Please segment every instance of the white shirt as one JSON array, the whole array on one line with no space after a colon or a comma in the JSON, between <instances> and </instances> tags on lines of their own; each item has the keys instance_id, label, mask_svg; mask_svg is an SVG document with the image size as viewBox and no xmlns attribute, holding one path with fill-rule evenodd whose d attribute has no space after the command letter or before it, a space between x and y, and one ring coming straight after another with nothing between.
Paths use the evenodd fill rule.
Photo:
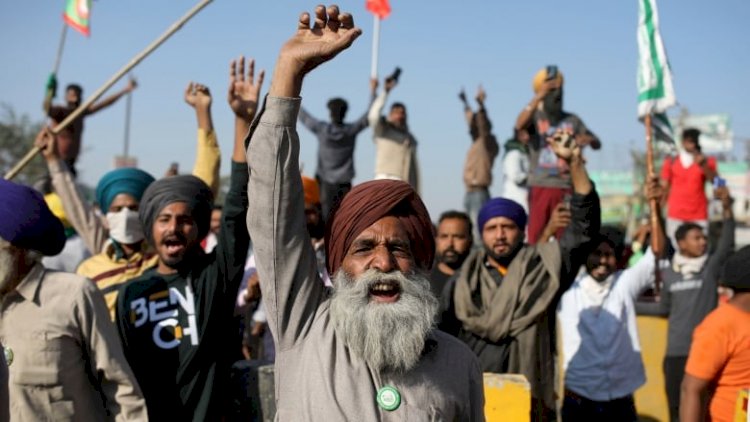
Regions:
<instances>
[{"instance_id":1,"label":"white shirt","mask_svg":"<svg viewBox=\"0 0 750 422\"><path fill-rule=\"evenodd\" d=\"M637 330L634 303L640 292L652 284L654 277L654 255L649 248L635 266L616 273L610 289L598 307L580 285L585 273L577 279L562 297L557 311L562 335L563 366L565 373L565 388L593 401L608 401L630 395L646 381Z\"/></svg>"}]
</instances>

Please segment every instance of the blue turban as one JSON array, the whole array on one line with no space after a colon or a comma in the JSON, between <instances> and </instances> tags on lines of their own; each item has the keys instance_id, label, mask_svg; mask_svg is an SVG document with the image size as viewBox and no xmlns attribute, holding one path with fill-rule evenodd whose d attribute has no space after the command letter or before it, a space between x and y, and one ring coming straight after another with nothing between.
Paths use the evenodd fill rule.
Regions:
<instances>
[{"instance_id":1,"label":"blue turban","mask_svg":"<svg viewBox=\"0 0 750 422\"><path fill-rule=\"evenodd\" d=\"M62 251L66 241L65 233L62 224L59 219L54 216L40 194L31 188L8 181L0 179L0 237L18 248L37 251L48 256L56 255Z\"/></svg>"},{"instance_id":2,"label":"blue turban","mask_svg":"<svg viewBox=\"0 0 750 422\"><path fill-rule=\"evenodd\" d=\"M518 226L520 230L524 231L527 221L527 217L526 213L521 205L514 201L506 198L499 197L488 200L480 210L478 216L478 227L480 234L488 220L497 217L504 217L510 219Z\"/></svg>"},{"instance_id":3,"label":"blue turban","mask_svg":"<svg viewBox=\"0 0 750 422\"><path fill-rule=\"evenodd\" d=\"M112 202L117 195L122 193L129 194L139 201L147 187L155 180L153 176L142 170L134 168L121 168L109 172L102 177L96 188L96 199L100 206L102 212L107 213Z\"/></svg>"}]
</instances>

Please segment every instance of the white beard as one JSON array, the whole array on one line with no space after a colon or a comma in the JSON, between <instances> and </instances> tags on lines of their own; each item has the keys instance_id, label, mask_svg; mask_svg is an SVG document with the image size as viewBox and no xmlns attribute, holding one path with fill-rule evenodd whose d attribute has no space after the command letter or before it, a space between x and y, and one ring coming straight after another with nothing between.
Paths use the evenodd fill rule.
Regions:
<instances>
[{"instance_id":1,"label":"white beard","mask_svg":"<svg viewBox=\"0 0 750 422\"><path fill-rule=\"evenodd\" d=\"M354 354L364 359L371 368L380 371L389 370L403 373L416 365L424 348L426 337L433 327L439 304L430 289L429 280L424 275L417 273L406 275L398 271L386 273L370 269L355 280L339 269L334 279L334 291L330 305L330 314L337 334ZM370 301L370 287L376 282L385 278L396 281L400 286L400 297L395 303L376 303Z\"/></svg>"}]
</instances>

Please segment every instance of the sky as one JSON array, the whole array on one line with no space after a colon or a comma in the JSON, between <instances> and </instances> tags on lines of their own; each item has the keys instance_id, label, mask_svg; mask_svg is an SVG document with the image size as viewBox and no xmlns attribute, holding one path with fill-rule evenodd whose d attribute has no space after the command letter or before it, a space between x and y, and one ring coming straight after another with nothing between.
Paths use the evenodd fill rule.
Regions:
<instances>
[{"instance_id":1,"label":"sky","mask_svg":"<svg viewBox=\"0 0 750 422\"><path fill-rule=\"evenodd\" d=\"M416 136L423 183L421 193L434 219L445 210L463 208L463 167L470 140L457 94L463 86L471 99L481 83L487 92L486 106L497 137L502 142L510 136L517 113L532 99L531 79L536 71L549 64L557 64L564 76L564 108L579 115L603 142L603 149L586 153L590 168L597 170L629 170L631 149L644 149L643 126L636 120L637 1L549 0L527 1L421 1L391 0L392 13L381 25L379 73L382 78L398 66L404 71L388 100L406 103L411 132ZM185 87L192 80L209 86L214 96L213 117L222 152L222 174L228 174L233 132L233 117L225 101L230 60L242 54L256 58L257 67L267 70L266 93L279 48L293 34L300 11L312 11L316 3L296 0L215 0L133 70L140 86L133 94L129 149L144 170L160 177L172 162L179 162L182 173L191 171L195 155L196 123L194 111L182 100ZM677 101L692 113L730 113L736 140L750 139L749 83L750 57L750 3L745 0L672 0L658 2L661 32L673 71ZM69 29L58 75L60 101L64 85L75 81L84 87L84 96L89 95L196 3L185 0L98 0L93 3L90 38ZM0 1L0 102L38 122L44 118L41 108L47 76L52 70L61 32L64 0L22 2ZM367 111L374 17L364 9L365 0L338 2L341 9L352 13L363 34L351 48L307 77L302 91L303 105L318 118L327 119L326 100L337 95L348 99L350 121ZM86 119L82 154L78 165L82 181L93 186L113 165L113 156L122 154L125 122L125 100ZM355 153L356 183L373 178L374 150L370 128L359 135ZM318 141L304 127L299 126L304 173L314 175ZM494 165L493 197L501 193L501 159ZM744 158L744 148L734 148L738 159ZM122 79L110 93L126 85Z\"/></svg>"}]
</instances>

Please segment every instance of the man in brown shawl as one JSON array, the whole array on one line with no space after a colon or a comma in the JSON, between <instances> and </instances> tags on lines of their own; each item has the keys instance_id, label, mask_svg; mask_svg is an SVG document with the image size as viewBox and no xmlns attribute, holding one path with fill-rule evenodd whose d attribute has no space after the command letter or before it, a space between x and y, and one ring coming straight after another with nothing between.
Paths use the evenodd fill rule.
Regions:
<instances>
[{"instance_id":1,"label":"man in brown shawl","mask_svg":"<svg viewBox=\"0 0 750 422\"><path fill-rule=\"evenodd\" d=\"M535 421L556 420L555 405L554 325L556 305L561 295L573 281L576 273L586 256L585 249L593 235L598 233L600 225L599 199L586 171L579 147L571 142L552 137L548 140L558 156L570 164L573 192L569 211L561 211L562 215L555 220L570 224L561 241L543 242L533 245L524 245L524 232L527 216L521 205L509 199L495 198L487 202L479 212L478 221L484 247L467 258L457 275L447 284L443 294L441 329L455 335L466 343L477 355L484 372L524 374L531 386L532 400L531 418Z\"/></svg>"},{"instance_id":2,"label":"man in brown shawl","mask_svg":"<svg viewBox=\"0 0 750 422\"><path fill-rule=\"evenodd\" d=\"M314 254L305 225L303 192L299 169L299 140L296 127L302 81L306 73L350 46L360 33L349 14L339 12L337 6L318 6L313 17L305 12L300 18L295 35L282 47L266 102L250 130L247 153L250 176L247 196L252 199L246 220L252 237L267 319L276 343L276 403L278 420L339 421L483 420L482 378L477 359L464 344L432 327L438 304L430 290L427 272L432 262L435 246L428 212L416 192L406 182L387 180L367 182L352 189L330 216L326 230L327 268L333 280L334 289L327 289L319 278Z\"/></svg>"}]
</instances>

